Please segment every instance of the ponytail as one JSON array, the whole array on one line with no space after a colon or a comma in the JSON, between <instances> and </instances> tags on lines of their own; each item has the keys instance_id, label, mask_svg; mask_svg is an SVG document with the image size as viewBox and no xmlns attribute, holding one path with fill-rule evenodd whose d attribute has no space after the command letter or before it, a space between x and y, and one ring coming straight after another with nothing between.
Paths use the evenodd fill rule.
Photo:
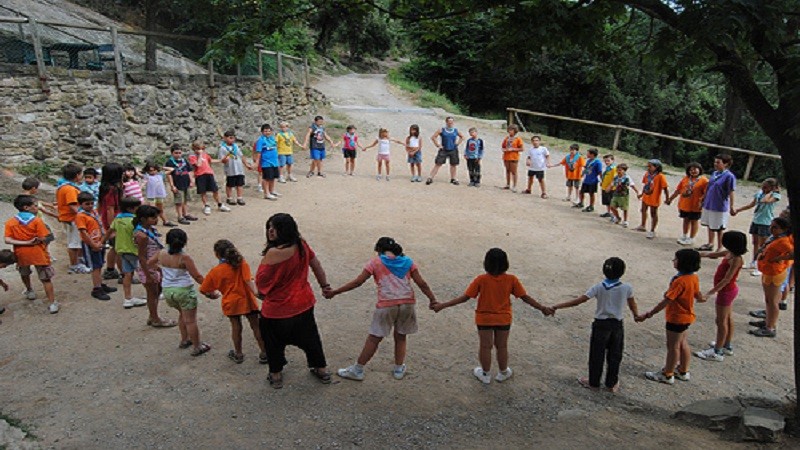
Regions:
<instances>
[{"instance_id":1,"label":"ponytail","mask_svg":"<svg viewBox=\"0 0 800 450\"><path fill-rule=\"evenodd\" d=\"M214 245L214 251L216 256L232 266L234 268L239 268L243 260L242 256L233 243L228 240L222 239L224 240L218 240Z\"/></svg>"},{"instance_id":2,"label":"ponytail","mask_svg":"<svg viewBox=\"0 0 800 450\"><path fill-rule=\"evenodd\" d=\"M166 236L166 241L168 248L168 253L172 255L181 253L187 243L188 239L186 232L179 228L176 228L169 231Z\"/></svg>"}]
</instances>

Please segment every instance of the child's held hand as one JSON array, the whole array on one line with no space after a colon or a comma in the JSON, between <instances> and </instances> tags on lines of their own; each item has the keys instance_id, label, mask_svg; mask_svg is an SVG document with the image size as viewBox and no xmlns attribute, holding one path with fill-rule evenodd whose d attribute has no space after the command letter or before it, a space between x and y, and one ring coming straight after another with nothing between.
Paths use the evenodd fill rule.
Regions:
<instances>
[{"instance_id":1,"label":"child's held hand","mask_svg":"<svg viewBox=\"0 0 800 450\"><path fill-rule=\"evenodd\" d=\"M444 309L444 305L443 304L438 302L431 303L430 308L430 309L437 313Z\"/></svg>"},{"instance_id":2,"label":"child's held hand","mask_svg":"<svg viewBox=\"0 0 800 450\"><path fill-rule=\"evenodd\" d=\"M552 316L554 315L556 310L552 307L547 306L543 306L542 310L540 311L546 316Z\"/></svg>"},{"instance_id":3,"label":"child's held hand","mask_svg":"<svg viewBox=\"0 0 800 450\"><path fill-rule=\"evenodd\" d=\"M736 209L731 209L730 211L730 215L732 216L736 216L737 215L739 211Z\"/></svg>"},{"instance_id":4,"label":"child's held hand","mask_svg":"<svg viewBox=\"0 0 800 450\"><path fill-rule=\"evenodd\" d=\"M210 299L216 299L220 298L220 292L218 291L213 291L215 292L203 293L203 295Z\"/></svg>"}]
</instances>

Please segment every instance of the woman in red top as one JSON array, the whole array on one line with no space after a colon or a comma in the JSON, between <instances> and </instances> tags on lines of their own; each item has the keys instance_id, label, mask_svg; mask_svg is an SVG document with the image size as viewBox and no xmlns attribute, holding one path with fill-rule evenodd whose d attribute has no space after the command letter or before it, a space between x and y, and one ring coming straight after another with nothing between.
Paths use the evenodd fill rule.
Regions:
<instances>
[{"instance_id":1,"label":"woman in red top","mask_svg":"<svg viewBox=\"0 0 800 450\"><path fill-rule=\"evenodd\" d=\"M304 351L312 374L324 384L331 382L321 341L313 313L316 300L308 279L309 266L324 293L331 289L327 282L325 273L314 252L301 237L296 222L289 214L279 213L269 217L266 226L267 244L255 278L257 290L263 300L261 309L260 328L266 347L270 373L268 379L272 387L277 389L283 386L282 370L286 364L285 351L286 345L295 345Z\"/></svg>"}]
</instances>

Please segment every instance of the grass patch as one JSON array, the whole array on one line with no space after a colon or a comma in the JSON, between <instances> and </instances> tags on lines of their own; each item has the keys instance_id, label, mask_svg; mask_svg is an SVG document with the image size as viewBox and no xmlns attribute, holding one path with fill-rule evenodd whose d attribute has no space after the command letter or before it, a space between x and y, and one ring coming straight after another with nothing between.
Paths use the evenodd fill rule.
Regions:
<instances>
[{"instance_id":1,"label":"grass patch","mask_svg":"<svg viewBox=\"0 0 800 450\"><path fill-rule=\"evenodd\" d=\"M391 69L387 75L388 82L401 90L410 94L415 103L422 107L429 108L440 108L452 113L460 115L464 114L463 109L457 104L453 102L442 94L424 89L420 84L407 78L397 69Z\"/></svg>"},{"instance_id":2,"label":"grass patch","mask_svg":"<svg viewBox=\"0 0 800 450\"><path fill-rule=\"evenodd\" d=\"M18 173L27 177L33 177L43 181L47 181L51 175L55 173L58 168L54 165L43 162L38 162L25 165L18 168Z\"/></svg>"},{"instance_id":3,"label":"grass patch","mask_svg":"<svg viewBox=\"0 0 800 450\"><path fill-rule=\"evenodd\" d=\"M0 420L3 420L13 427L18 428L26 434L26 439L38 440L38 437L32 432L32 427L24 423L20 420L4 413L0 410Z\"/></svg>"}]
</instances>

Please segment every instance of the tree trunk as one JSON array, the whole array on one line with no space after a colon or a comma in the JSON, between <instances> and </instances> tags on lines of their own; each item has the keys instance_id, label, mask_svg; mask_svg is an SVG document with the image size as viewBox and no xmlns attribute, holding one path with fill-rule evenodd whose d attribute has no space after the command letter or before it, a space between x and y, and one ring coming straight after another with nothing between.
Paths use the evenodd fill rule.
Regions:
<instances>
[{"instance_id":1,"label":"tree trunk","mask_svg":"<svg viewBox=\"0 0 800 450\"><path fill-rule=\"evenodd\" d=\"M155 38L152 36L145 36L145 71L157 71L157 50ZM156 31L157 4L157 0L145 0L145 30L150 31Z\"/></svg>"},{"instance_id":2,"label":"tree trunk","mask_svg":"<svg viewBox=\"0 0 800 450\"><path fill-rule=\"evenodd\" d=\"M788 146L778 146L781 155L787 193L790 204L794 205L790 210L790 214L793 233L795 237L795 246L794 257L795 265L792 271L795 281L794 306L792 310L794 318L794 366L796 403L795 424L795 431L800 430L800 394L800 346L800 316L798 312L800 307L800 295L798 270L800 266L796 263L800 260L800 246L797 241L797 234L800 229L800 195L800 175L797 169L800 165L800 137L786 139Z\"/></svg>"}]
</instances>

